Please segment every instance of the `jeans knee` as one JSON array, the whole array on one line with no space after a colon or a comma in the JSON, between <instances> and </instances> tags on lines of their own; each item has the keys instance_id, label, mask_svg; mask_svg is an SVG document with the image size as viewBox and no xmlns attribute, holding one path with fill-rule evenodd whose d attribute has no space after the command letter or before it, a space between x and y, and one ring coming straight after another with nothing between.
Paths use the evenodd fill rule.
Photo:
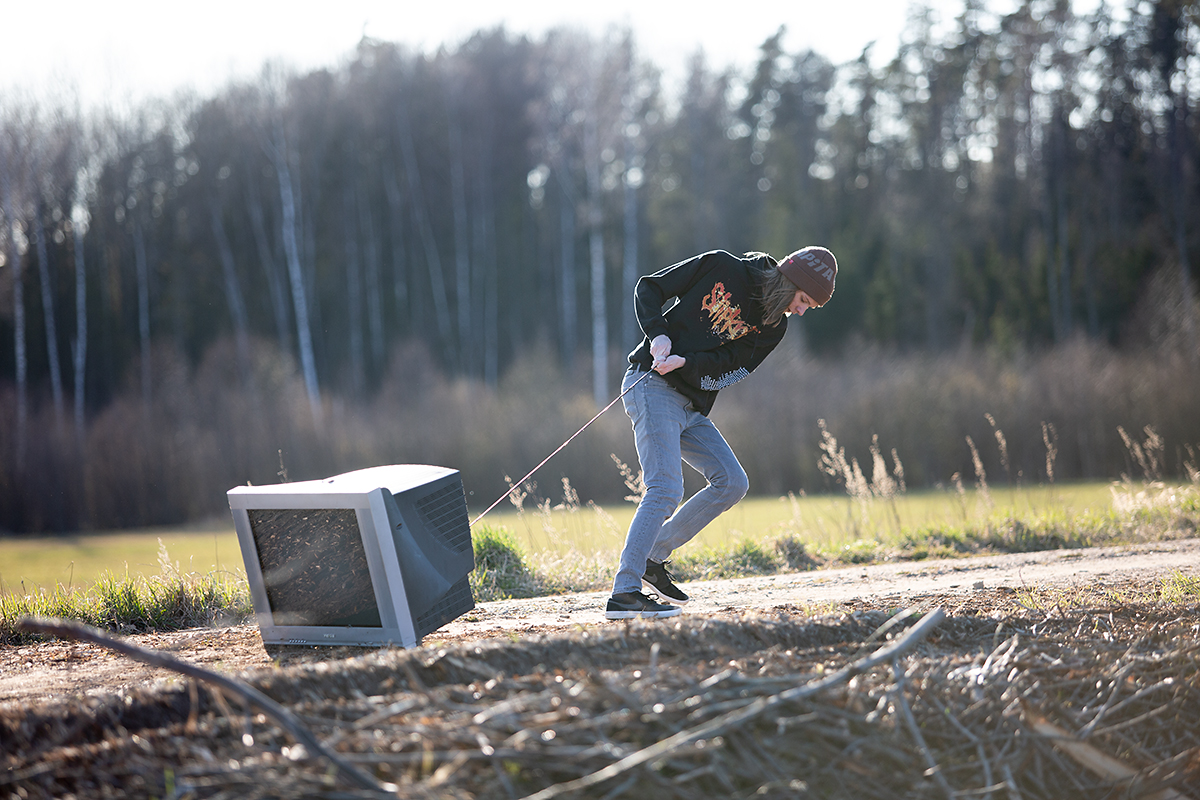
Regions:
<instances>
[{"instance_id":1,"label":"jeans knee","mask_svg":"<svg viewBox=\"0 0 1200 800\"><path fill-rule=\"evenodd\" d=\"M676 483L667 482L661 483L655 483L647 484L645 495L640 503L665 511L667 516L679 505L683 498L684 488L682 482Z\"/></svg>"},{"instance_id":2,"label":"jeans knee","mask_svg":"<svg viewBox=\"0 0 1200 800\"><path fill-rule=\"evenodd\" d=\"M748 477L744 470L739 466L737 470L730 472L720 486L721 496L724 501L730 505L736 504L748 493L749 487Z\"/></svg>"}]
</instances>

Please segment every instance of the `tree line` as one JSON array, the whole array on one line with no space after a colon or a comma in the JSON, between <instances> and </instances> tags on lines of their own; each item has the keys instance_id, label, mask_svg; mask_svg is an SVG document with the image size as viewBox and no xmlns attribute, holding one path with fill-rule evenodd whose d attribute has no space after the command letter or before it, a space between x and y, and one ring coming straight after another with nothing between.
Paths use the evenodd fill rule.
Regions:
<instances>
[{"instance_id":1,"label":"tree line","mask_svg":"<svg viewBox=\"0 0 1200 800\"><path fill-rule=\"evenodd\" d=\"M612 399L623 355L640 339L630 298L637 277L709 248L784 253L811 242L831 247L841 264L835 302L800 329L809 352L834 355L852 344L923 353L985 343L1003 352L1061 344L1080 336L1114 345L1173 337L1197 354L1191 250L1196 246L1194 157L1200 133L1194 121L1198 3L1158 0L1078 16L1068 0L1024 0L1012 13L993 14L981 0L969 0L949 29L917 6L895 58L876 67L869 51L840 65L812 50L785 51L783 29L764 41L751 71L712 70L700 52L688 62L683 87L672 93L627 29L596 36L560 28L537 38L492 29L431 53L364 38L341 66L302 73L267 64L257 79L229 85L215 94L154 100L124 114L0 97L0 443L6 485L20 486L41 441L29 420L42 413L85 450L91 422L120 398L136 396L148 416L173 356L194 367L228 341L234 386L253 387L265 345L294 362L315 428L326 422L331 402L364 403L377 396L401 344L419 342L445 374L495 388L518 360L536 351L587 383L595 404Z\"/></svg>"}]
</instances>

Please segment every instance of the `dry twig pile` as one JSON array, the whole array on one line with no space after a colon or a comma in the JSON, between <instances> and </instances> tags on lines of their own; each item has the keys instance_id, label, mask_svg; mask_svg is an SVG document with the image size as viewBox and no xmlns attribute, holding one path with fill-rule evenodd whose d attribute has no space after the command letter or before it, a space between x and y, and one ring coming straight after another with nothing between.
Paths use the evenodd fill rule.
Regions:
<instances>
[{"instance_id":1,"label":"dry twig pile","mask_svg":"<svg viewBox=\"0 0 1200 800\"><path fill-rule=\"evenodd\" d=\"M1200 613L1197 608L1135 603L1101 609L1041 612L1017 608L1000 618L958 613L905 630L917 619L871 611L807 621L786 613L745 618L735 623L690 619L589 629L574 635L430 650L380 652L345 661L298 664L254 679L255 687L278 702L340 759L378 782L369 789L298 740L273 718L229 693L186 686L7 714L0 721L5 773L0 779L0 797L340 798L393 796L455 798L646 797L1047 798L1200 798Z\"/></svg>"}]
</instances>

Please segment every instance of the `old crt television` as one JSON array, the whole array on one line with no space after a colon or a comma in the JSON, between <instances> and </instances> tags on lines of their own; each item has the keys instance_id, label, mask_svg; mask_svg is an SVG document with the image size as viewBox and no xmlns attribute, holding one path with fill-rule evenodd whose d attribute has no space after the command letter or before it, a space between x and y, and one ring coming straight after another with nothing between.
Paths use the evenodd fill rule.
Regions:
<instances>
[{"instance_id":1,"label":"old crt television","mask_svg":"<svg viewBox=\"0 0 1200 800\"><path fill-rule=\"evenodd\" d=\"M422 637L475 607L468 577L475 563L463 487L458 470L426 465L395 465L369 468L326 479L266 486L238 486L227 492L263 642L268 646L291 645L418 646Z\"/></svg>"}]
</instances>

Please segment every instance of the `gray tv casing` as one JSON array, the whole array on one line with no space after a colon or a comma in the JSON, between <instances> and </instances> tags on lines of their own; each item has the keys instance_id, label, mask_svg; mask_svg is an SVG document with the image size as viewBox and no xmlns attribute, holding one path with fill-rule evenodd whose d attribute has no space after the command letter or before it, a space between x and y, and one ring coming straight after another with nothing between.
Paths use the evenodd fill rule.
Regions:
<instances>
[{"instance_id":1,"label":"gray tv casing","mask_svg":"<svg viewBox=\"0 0 1200 800\"><path fill-rule=\"evenodd\" d=\"M354 471L326 479L266 486L237 486L227 494L245 566L257 621L265 645L336 645L417 647L423 636L476 607L467 576L475 568L468 516L459 471L430 465L390 465ZM304 625L304 612L276 613L270 598L287 589L289 581L319 580L323 565L310 558L293 558L278 564L263 564L269 553L260 553L259 538L268 551L270 536L300 532L319 535L322 514L348 520L352 509L360 538L344 540L347 561L366 562L379 623L358 619Z\"/></svg>"}]
</instances>

